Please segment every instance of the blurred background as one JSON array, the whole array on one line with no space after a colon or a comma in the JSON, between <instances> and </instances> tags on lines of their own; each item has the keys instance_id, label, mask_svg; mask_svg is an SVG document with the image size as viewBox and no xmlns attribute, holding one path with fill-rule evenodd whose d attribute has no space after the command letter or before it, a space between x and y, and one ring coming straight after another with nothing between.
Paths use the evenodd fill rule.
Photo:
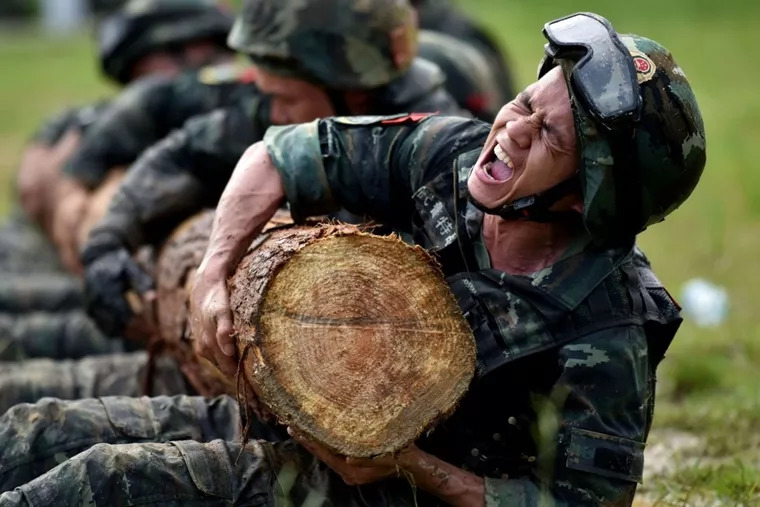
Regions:
<instances>
[{"instance_id":1,"label":"blurred background","mask_svg":"<svg viewBox=\"0 0 760 507\"><path fill-rule=\"evenodd\" d=\"M690 80L701 107L707 129L708 164L701 182L687 203L664 222L641 235L640 243L672 294L692 310L659 370L658 408L648 451L649 459L641 500L650 503L693 505L703 504L760 505L760 310L754 308L754 292L760 285L760 269L755 268L760 249L760 130L760 68L755 50L760 44L760 3L743 0L639 0L631 3L604 0L460 0L460 6L488 27L507 50L520 88L533 80L544 42L540 32L543 22L580 10L594 11L610 19L619 32L635 32L655 39L670 49ZM17 163L27 138L44 118L67 106L86 103L115 92L97 72L90 36L91 22L86 0L0 0L0 217L5 216L13 205L13 181ZM696 278L709 282L708 286L693 283Z\"/></svg>"}]
</instances>

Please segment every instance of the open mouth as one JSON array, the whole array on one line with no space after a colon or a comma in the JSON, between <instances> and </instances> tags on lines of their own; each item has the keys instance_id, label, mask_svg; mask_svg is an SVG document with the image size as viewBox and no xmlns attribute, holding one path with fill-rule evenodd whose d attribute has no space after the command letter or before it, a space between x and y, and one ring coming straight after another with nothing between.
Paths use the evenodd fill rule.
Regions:
<instances>
[{"instance_id":1,"label":"open mouth","mask_svg":"<svg viewBox=\"0 0 760 507\"><path fill-rule=\"evenodd\" d=\"M514 174L514 164L511 158L502 147L500 144L496 143L492 151L488 154L483 162L482 167L483 172L491 182L501 183L510 180Z\"/></svg>"}]
</instances>

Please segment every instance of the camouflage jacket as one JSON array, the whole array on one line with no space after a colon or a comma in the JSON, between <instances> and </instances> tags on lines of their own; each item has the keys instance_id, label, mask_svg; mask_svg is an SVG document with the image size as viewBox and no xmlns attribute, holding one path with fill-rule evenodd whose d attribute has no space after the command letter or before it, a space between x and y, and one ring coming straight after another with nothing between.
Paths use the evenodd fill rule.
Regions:
<instances>
[{"instance_id":1,"label":"camouflage jacket","mask_svg":"<svg viewBox=\"0 0 760 507\"><path fill-rule=\"evenodd\" d=\"M417 445L447 461L484 477L487 505L537 505L546 500L551 505L630 504L643 469L643 447L651 423L654 400L654 372L680 323L679 309L650 270L648 261L632 243L604 250L593 248L588 241L553 265L530 276L515 276L493 269L481 238L482 214L463 197L467 175L489 133L488 125L472 120L412 115L395 117L337 118L296 126L271 128L264 140L280 175L294 218L328 213L340 206L412 234L415 242L434 253L475 335L478 351L478 371L470 390L453 415L419 440Z\"/></svg>"},{"instance_id":2,"label":"camouflage jacket","mask_svg":"<svg viewBox=\"0 0 760 507\"><path fill-rule=\"evenodd\" d=\"M110 100L102 100L92 104L77 108L68 109L46 120L43 125L32 137L33 142L49 146L53 146L58 143L65 133L71 129L75 129L83 133L94 123L100 118L110 105Z\"/></svg>"},{"instance_id":3,"label":"camouflage jacket","mask_svg":"<svg viewBox=\"0 0 760 507\"><path fill-rule=\"evenodd\" d=\"M233 106L191 119L181 130L173 133L150 150L133 165L100 225L91 233L87 248L106 249L124 245L131 249L143 244L160 242L181 221L204 208L215 206L238 160L250 145L261 140L269 124L268 111L263 107L265 98L255 95ZM408 111L437 111L455 115L460 111L455 101L442 87L444 79L437 66L420 59L416 61L404 76L374 93L372 107L380 114L390 114Z\"/></svg>"},{"instance_id":4,"label":"camouflage jacket","mask_svg":"<svg viewBox=\"0 0 760 507\"><path fill-rule=\"evenodd\" d=\"M83 139L80 147L64 167L64 172L91 188L97 187L113 167L129 165L147 148L164 137L191 117L233 104L247 97L258 94L249 68L234 64L221 64L194 71L188 71L175 78L153 77L142 79L130 86L113 101L110 108L92 126Z\"/></svg>"}]
</instances>

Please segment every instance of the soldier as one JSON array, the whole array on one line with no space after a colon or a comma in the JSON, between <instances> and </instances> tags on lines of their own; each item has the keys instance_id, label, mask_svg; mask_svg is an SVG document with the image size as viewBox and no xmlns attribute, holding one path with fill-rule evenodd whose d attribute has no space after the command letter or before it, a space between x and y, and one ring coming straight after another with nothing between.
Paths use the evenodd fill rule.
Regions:
<instances>
[{"instance_id":1,"label":"soldier","mask_svg":"<svg viewBox=\"0 0 760 507\"><path fill-rule=\"evenodd\" d=\"M474 332L478 349L477 377L454 414L413 446L393 456L359 460L336 455L292 432L297 442L208 442L179 441L168 444L98 445L0 499L0 506L31 505L53 499L74 505L86 501L97 504L219 501L243 504L285 502L337 505L539 505L630 505L643 468L643 448L652 419L656 368L681 322L679 310L634 244L637 233L665 218L691 194L705 165L705 132L698 106L683 71L660 44L637 35L618 35L606 19L584 12L548 23L543 31L549 42L538 80L504 107L491 128L477 121L431 116L320 120L305 125L273 128L242 157L218 207L209 249L197 274L192 296L201 333L198 348L225 368L232 359L226 278L252 237L285 198L297 219L344 205L411 232L418 243L437 255L447 279Z\"/></svg>"},{"instance_id":2,"label":"soldier","mask_svg":"<svg viewBox=\"0 0 760 507\"><path fill-rule=\"evenodd\" d=\"M201 66L220 60L220 54L232 55L223 43L232 20L208 0L188 0L174 1L161 0L151 3L133 1L99 20L97 34L99 61L104 75L122 86L145 76L174 75L184 68ZM55 193L50 182L58 177L57 171L77 146L79 138L108 107L109 101L101 101L92 105L69 110L50 120L34 137L23 158L18 178L19 195L22 206L29 216L42 225L47 225L53 210L48 207ZM35 253L25 249L24 254Z\"/></svg>"},{"instance_id":3,"label":"soldier","mask_svg":"<svg viewBox=\"0 0 760 507\"><path fill-rule=\"evenodd\" d=\"M83 134L111 108L111 101L102 101L93 105L67 111L46 124L38 133L24 155L18 178L19 196L24 212L17 212L0 235L0 267L4 272L0 285L0 360L15 360L30 357L62 357L77 358L89 354L116 352L123 349L120 343L107 340L82 312L81 281L62 272L54 249L31 220L50 230L52 217L66 216L66 211L79 208L81 201L74 196L67 196L65 180L62 189L50 182L59 179L58 171L75 150ZM117 83L125 85L141 78L176 75L180 70L226 60L233 54L226 46L225 39L233 20L209 0L159 0L149 3L133 0L99 20L97 39L100 63L103 73Z\"/></svg>"},{"instance_id":4,"label":"soldier","mask_svg":"<svg viewBox=\"0 0 760 507\"><path fill-rule=\"evenodd\" d=\"M132 312L124 296L130 289L144 292L151 282L146 279L133 283L139 270L129 256L138 246L159 242L184 219L206 207L215 205L238 159L249 145L261 139L268 125L293 123L335 114L390 114L411 111L437 111L458 114L456 102L444 91L442 73L432 64L415 58L417 48L414 11L407 1L312 0L307 2L265 0L245 2L228 44L249 56L255 65L256 83L261 92L236 105L194 119L146 152L131 168L103 220L93 230L82 251L90 313L105 332L118 335L132 319ZM81 179L96 184L117 161L111 151L92 143L86 153L82 152L69 167L78 169ZM115 125L105 128L96 137L119 139L126 155L130 146L143 145L150 133L134 128L131 140ZM369 19L375 20L372 31L366 28ZM273 32L271 25L282 28ZM340 13L332 17L323 13ZM368 68L365 62L376 62Z\"/></svg>"},{"instance_id":5,"label":"soldier","mask_svg":"<svg viewBox=\"0 0 760 507\"><path fill-rule=\"evenodd\" d=\"M230 60L232 54L225 44L225 39L231 25L231 18L221 11L213 0L160 0L156 2L147 2L143 0L131 0L116 14L103 19L99 24L100 53L104 72L122 85L142 76L177 75L184 69L197 68ZM68 231L68 225L81 223L87 199L87 192L80 184L64 175L54 189L51 232L52 238L58 247L65 265L71 270L76 271L78 266L77 257L67 248L70 237L60 231Z\"/></svg>"},{"instance_id":6,"label":"soldier","mask_svg":"<svg viewBox=\"0 0 760 507\"><path fill-rule=\"evenodd\" d=\"M261 139L268 124L312 119L335 112L394 113L415 110L459 112L456 102L443 90L441 74L433 65L416 59L414 12L406 0L398 0L391 4L384 0L313 0L306 3L294 0L247 1L230 35L230 45L250 54L255 66L260 93L248 83L249 100L193 120L146 153L129 172L106 217L93 232L84 250L88 304L99 325L110 336L122 336L130 323L136 322L125 295L130 290L146 293L152 282L130 256L132 250L148 242L160 242L177 223L217 200L238 158L251 143ZM82 396L141 395L141 380L148 364L145 354L131 360L102 356L78 362L36 361L0 377L0 414L15 403L36 401L41 395L69 399ZM181 386L180 373L167 367L156 371L157 385L152 394L178 394L189 392L187 388L164 389L160 386ZM282 56L280 35L295 52L287 59ZM271 34L272 22L286 22L288 31ZM316 42L330 49L313 56ZM355 60L357 47L367 51L359 61Z\"/></svg>"},{"instance_id":7,"label":"soldier","mask_svg":"<svg viewBox=\"0 0 760 507\"><path fill-rule=\"evenodd\" d=\"M84 250L89 304L102 327L111 335L120 335L133 317L124 295L130 288L145 291L150 279L140 273L129 252L144 242L160 242L175 224L217 200L237 160L250 144L260 139L269 124L311 119L334 112L399 113L411 110L458 112L457 103L444 91L442 76L435 66L416 58L414 11L406 1L313 0L305 3L293 0L247 0L230 36L230 45L252 56L262 94L248 83L249 98L237 105L195 119L147 152L129 172L105 219L92 234ZM33 406L10 409L0 425L3 440L11 441L21 418L34 425L34 442L20 441L31 450L21 462L12 457L19 450L8 448L7 461L17 464L0 471L0 487L9 488L28 480L63 457L82 450L99 441L124 443L129 437L113 429L110 423L88 437L74 421L88 419L108 422L109 403L41 401ZM37 361L0 376L0 414L12 405L50 395L63 399L118 394L138 397L148 362L144 355L139 358L102 356L77 362ZM101 174L95 167L110 168L113 158L103 163L98 154L117 153L87 139L83 148L90 146L94 157L70 166L81 170L82 180L96 184ZM131 149L155 134L153 130L130 128L119 130L104 117L103 130L93 126L92 136L123 140L131 131L137 136L119 145ZM176 394L187 392L177 371L164 362L156 372L153 394ZM152 437L158 441L175 438L179 429L165 426ZM181 410L169 398L157 405L166 414ZM143 413L120 410L119 415L127 420L140 421ZM287 31L272 34L273 21L286 23ZM281 36L294 52L288 59L279 52L283 46ZM227 76L207 76L209 82L241 77L234 73ZM139 125L144 116L132 114L130 127ZM364 48L363 61L354 61L356 48ZM237 417L229 419L230 435L240 422ZM118 110L135 112L131 103ZM107 435L120 435L118 440L105 439ZM176 111L191 109L177 104ZM92 407L101 407L97 418ZM63 412L68 416L52 420ZM184 94L177 97L193 101Z\"/></svg>"}]
</instances>

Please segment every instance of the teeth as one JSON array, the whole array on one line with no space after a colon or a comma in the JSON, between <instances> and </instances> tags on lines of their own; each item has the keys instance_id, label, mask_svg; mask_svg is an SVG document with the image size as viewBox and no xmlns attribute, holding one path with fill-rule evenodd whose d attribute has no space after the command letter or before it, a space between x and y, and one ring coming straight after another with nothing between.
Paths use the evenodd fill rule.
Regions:
<instances>
[{"instance_id":1,"label":"teeth","mask_svg":"<svg viewBox=\"0 0 760 507\"><path fill-rule=\"evenodd\" d=\"M512 160L498 143L496 145L493 151L496 157L501 161L507 165L510 169L514 169Z\"/></svg>"}]
</instances>

